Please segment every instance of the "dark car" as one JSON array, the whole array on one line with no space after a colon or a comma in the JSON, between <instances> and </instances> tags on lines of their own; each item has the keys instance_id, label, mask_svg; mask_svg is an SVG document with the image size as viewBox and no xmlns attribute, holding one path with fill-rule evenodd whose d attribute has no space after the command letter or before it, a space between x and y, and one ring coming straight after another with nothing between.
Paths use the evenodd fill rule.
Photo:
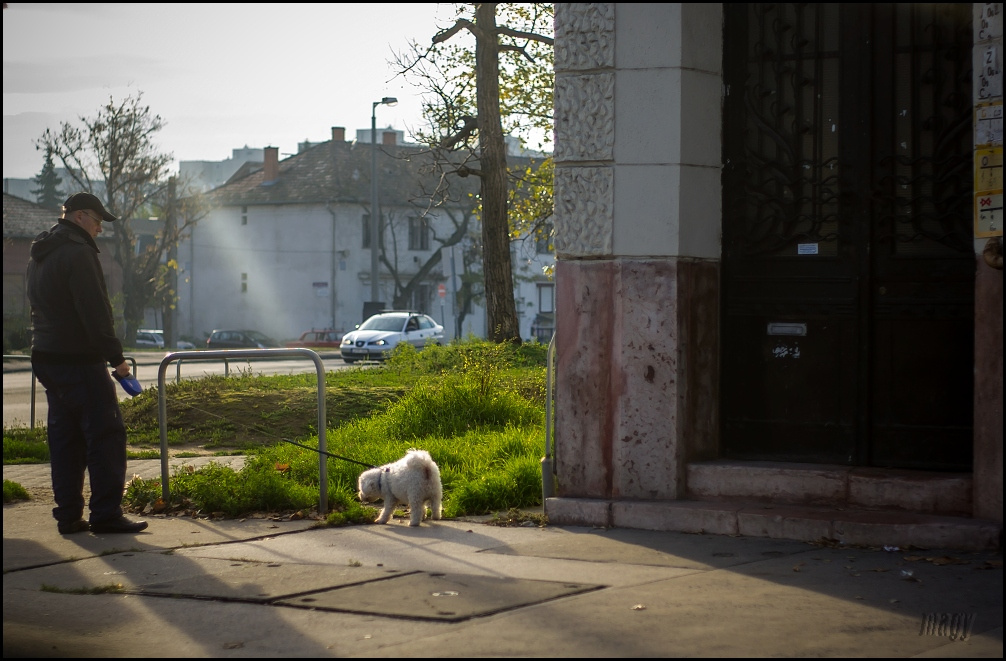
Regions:
<instances>
[{"instance_id":1,"label":"dark car","mask_svg":"<svg viewBox=\"0 0 1006 661\"><path fill-rule=\"evenodd\" d=\"M224 349L257 348L280 348L280 344L275 340L258 331L252 330L213 330L206 342L207 349L219 350Z\"/></svg>"}]
</instances>

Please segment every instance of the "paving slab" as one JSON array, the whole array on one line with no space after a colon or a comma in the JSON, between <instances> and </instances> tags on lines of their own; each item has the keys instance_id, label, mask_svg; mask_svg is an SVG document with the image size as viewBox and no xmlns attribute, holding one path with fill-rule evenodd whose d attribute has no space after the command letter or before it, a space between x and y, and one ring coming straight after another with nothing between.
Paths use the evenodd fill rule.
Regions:
<instances>
[{"instance_id":1,"label":"paving slab","mask_svg":"<svg viewBox=\"0 0 1006 661\"><path fill-rule=\"evenodd\" d=\"M34 502L4 505L3 570L5 574L12 571L72 561L123 551L154 551L256 539L308 529L317 523L307 519L296 521L279 521L267 518L252 518L211 521L199 518L163 516L144 518L151 524L145 531L135 534L97 534L88 532L62 536L57 533L50 505Z\"/></svg>"},{"instance_id":2,"label":"paving slab","mask_svg":"<svg viewBox=\"0 0 1006 661\"><path fill-rule=\"evenodd\" d=\"M139 551L117 553L60 565L10 573L5 589L42 589L67 592L92 592L105 588L115 592L197 599L241 600L263 603L273 602L281 598L309 594L318 591L385 579L401 574L396 569L248 561L239 559L185 558L163 551Z\"/></svg>"},{"instance_id":3,"label":"paving slab","mask_svg":"<svg viewBox=\"0 0 1006 661\"><path fill-rule=\"evenodd\" d=\"M4 657L399 657L638 657L665 656L1002 657L1002 553L836 547L764 538L565 526L501 528L473 520L426 522L416 528L399 519L388 524L316 529L314 521L220 520L150 517L148 530L135 535L58 535L47 506L25 503L4 507ZM967 631L930 625L963 615L970 619Z\"/></svg>"},{"instance_id":4,"label":"paving slab","mask_svg":"<svg viewBox=\"0 0 1006 661\"><path fill-rule=\"evenodd\" d=\"M404 575L377 585L366 583L338 589L329 589L302 596L278 600L275 604L343 612L380 615L386 617L457 622L540 603L602 588L603 586L585 584L521 579L506 577L418 572Z\"/></svg>"},{"instance_id":5,"label":"paving slab","mask_svg":"<svg viewBox=\"0 0 1006 661\"><path fill-rule=\"evenodd\" d=\"M556 534L537 538L525 538L504 547L486 549L486 553L499 553L581 561L671 567L703 570L736 565L803 552L815 547L803 542L758 538L685 533L674 535L644 530L596 528L556 528Z\"/></svg>"}]
</instances>

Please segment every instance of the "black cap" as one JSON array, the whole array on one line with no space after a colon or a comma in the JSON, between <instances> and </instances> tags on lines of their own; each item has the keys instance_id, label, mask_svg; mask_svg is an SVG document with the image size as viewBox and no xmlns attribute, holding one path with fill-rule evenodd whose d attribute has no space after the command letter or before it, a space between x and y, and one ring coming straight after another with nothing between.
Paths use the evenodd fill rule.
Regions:
<instances>
[{"instance_id":1,"label":"black cap","mask_svg":"<svg viewBox=\"0 0 1006 661\"><path fill-rule=\"evenodd\" d=\"M117 220L117 217L106 211L100 200L95 196L89 193L83 192L78 192L70 196L63 205L63 209L64 213L83 210L91 210L99 213L105 222L111 222Z\"/></svg>"}]
</instances>

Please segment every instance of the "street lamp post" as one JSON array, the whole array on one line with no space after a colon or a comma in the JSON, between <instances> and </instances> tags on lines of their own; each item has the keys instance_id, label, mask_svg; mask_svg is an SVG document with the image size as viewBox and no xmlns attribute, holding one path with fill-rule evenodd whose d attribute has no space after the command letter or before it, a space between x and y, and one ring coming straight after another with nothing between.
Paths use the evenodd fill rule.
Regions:
<instances>
[{"instance_id":1,"label":"street lamp post","mask_svg":"<svg viewBox=\"0 0 1006 661\"><path fill-rule=\"evenodd\" d=\"M371 166L371 196L370 219L371 279L371 314L375 311L379 297L378 284L378 247L379 215L376 159L377 155L376 130L376 106L381 105L393 106L397 104L397 97L384 97L383 99L372 103L371 142L372 161ZM363 316L367 316L367 310Z\"/></svg>"}]
</instances>

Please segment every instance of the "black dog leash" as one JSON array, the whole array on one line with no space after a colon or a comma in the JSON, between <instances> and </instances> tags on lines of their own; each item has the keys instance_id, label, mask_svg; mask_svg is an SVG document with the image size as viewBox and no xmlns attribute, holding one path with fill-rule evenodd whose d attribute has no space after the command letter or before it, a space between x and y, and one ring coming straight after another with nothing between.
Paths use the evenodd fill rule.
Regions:
<instances>
[{"instance_id":1,"label":"black dog leash","mask_svg":"<svg viewBox=\"0 0 1006 661\"><path fill-rule=\"evenodd\" d=\"M302 448L310 450L334 458L339 459L370 468L378 468L376 466L344 457L314 448L283 438L280 439L280 440Z\"/></svg>"}]
</instances>

